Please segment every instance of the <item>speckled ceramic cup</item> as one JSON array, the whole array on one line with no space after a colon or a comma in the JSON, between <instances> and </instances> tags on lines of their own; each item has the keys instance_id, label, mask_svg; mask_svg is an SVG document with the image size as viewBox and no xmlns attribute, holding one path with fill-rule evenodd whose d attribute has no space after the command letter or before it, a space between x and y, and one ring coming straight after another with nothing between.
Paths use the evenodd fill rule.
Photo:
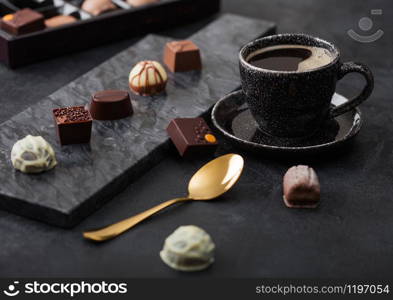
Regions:
<instances>
[{"instance_id":1,"label":"speckled ceramic cup","mask_svg":"<svg viewBox=\"0 0 393 300\"><path fill-rule=\"evenodd\" d=\"M372 72L364 64L351 62L341 63L340 58L340 53L336 46L322 39L303 34L280 34L259 39L248 44L242 48L239 54L241 81L243 91L250 109L261 130L274 136L294 138L312 135L327 120L351 110L369 97L372 92L374 84ZM333 61L321 67L305 71L277 71L259 68L247 62L255 52L264 48L279 45L302 45L326 48L333 56ZM367 83L360 95L341 105L331 108L331 101L336 88L336 82L352 71L363 75Z\"/></svg>"}]
</instances>

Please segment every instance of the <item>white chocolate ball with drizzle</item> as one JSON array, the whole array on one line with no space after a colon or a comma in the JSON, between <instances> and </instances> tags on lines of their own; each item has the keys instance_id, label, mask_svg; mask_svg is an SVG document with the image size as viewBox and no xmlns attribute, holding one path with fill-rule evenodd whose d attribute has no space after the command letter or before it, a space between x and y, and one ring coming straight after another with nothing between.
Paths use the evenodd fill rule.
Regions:
<instances>
[{"instance_id":1,"label":"white chocolate ball with drizzle","mask_svg":"<svg viewBox=\"0 0 393 300\"><path fill-rule=\"evenodd\" d=\"M136 94L146 96L151 96L163 92L165 89L168 78L166 71L160 63L156 61L141 61L132 69L129 75L129 85L131 90Z\"/></svg>"},{"instance_id":2,"label":"white chocolate ball with drizzle","mask_svg":"<svg viewBox=\"0 0 393 300\"><path fill-rule=\"evenodd\" d=\"M14 145L11 151L11 160L14 168L19 170L24 173L38 173L49 170L56 166L57 163L54 150L51 146L45 139L40 136L34 136L28 135L22 139L17 141Z\"/></svg>"},{"instance_id":3,"label":"white chocolate ball with drizzle","mask_svg":"<svg viewBox=\"0 0 393 300\"><path fill-rule=\"evenodd\" d=\"M175 270L186 271L196 271L205 269L214 262L214 252L215 246L209 234L199 227L192 225L187 226L181 226L172 233L165 241L164 246L160 254L161 259L169 266Z\"/></svg>"}]
</instances>

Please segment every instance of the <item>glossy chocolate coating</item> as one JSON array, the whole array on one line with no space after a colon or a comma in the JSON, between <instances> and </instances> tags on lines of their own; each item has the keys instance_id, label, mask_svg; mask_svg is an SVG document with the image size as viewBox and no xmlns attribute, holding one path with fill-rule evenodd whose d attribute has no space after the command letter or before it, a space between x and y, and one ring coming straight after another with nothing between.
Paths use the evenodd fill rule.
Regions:
<instances>
[{"instance_id":1,"label":"glossy chocolate coating","mask_svg":"<svg viewBox=\"0 0 393 300\"><path fill-rule=\"evenodd\" d=\"M129 117L133 112L132 106L129 95L128 91L114 90L105 90L96 93L92 97L90 105L90 112L93 119L100 120L114 120Z\"/></svg>"},{"instance_id":2,"label":"glossy chocolate coating","mask_svg":"<svg viewBox=\"0 0 393 300\"><path fill-rule=\"evenodd\" d=\"M284 201L287 207L294 208L314 208L318 205L320 198L320 186L318 178L314 170L310 167L302 165L298 165L290 168L286 173L284 177L283 183L284 197Z\"/></svg>"},{"instance_id":3,"label":"glossy chocolate coating","mask_svg":"<svg viewBox=\"0 0 393 300\"><path fill-rule=\"evenodd\" d=\"M28 8L17 11L13 14L8 15L2 18L0 25L1 25L1 29L5 31L14 35L18 35L25 34L45 29L44 16L40 13Z\"/></svg>"},{"instance_id":4,"label":"glossy chocolate coating","mask_svg":"<svg viewBox=\"0 0 393 300\"><path fill-rule=\"evenodd\" d=\"M164 50L164 62L167 66L172 72L181 72L195 70L201 70L202 66L200 51L198 47L190 40L186 40L182 41L175 41L167 43Z\"/></svg>"},{"instance_id":5,"label":"glossy chocolate coating","mask_svg":"<svg viewBox=\"0 0 393 300\"><path fill-rule=\"evenodd\" d=\"M46 27L52 28L76 22L77 20L78 19L73 16L69 15L60 15L50 18L46 19L45 22Z\"/></svg>"},{"instance_id":6,"label":"glossy chocolate coating","mask_svg":"<svg viewBox=\"0 0 393 300\"><path fill-rule=\"evenodd\" d=\"M90 141L92 126L92 119L90 113L82 106L76 106L74 107L59 108L53 110L54 119L58 137L61 145L74 144L87 143Z\"/></svg>"},{"instance_id":7,"label":"glossy chocolate coating","mask_svg":"<svg viewBox=\"0 0 393 300\"><path fill-rule=\"evenodd\" d=\"M85 0L83 3L81 8L87 12L95 16L99 15L106 12L117 9L116 5L110 0Z\"/></svg>"},{"instance_id":8,"label":"glossy chocolate coating","mask_svg":"<svg viewBox=\"0 0 393 300\"><path fill-rule=\"evenodd\" d=\"M172 120L167 128L167 132L178 151L181 156L190 157L208 154L214 154L215 151L218 145L216 138L206 123L202 118L178 118Z\"/></svg>"}]
</instances>

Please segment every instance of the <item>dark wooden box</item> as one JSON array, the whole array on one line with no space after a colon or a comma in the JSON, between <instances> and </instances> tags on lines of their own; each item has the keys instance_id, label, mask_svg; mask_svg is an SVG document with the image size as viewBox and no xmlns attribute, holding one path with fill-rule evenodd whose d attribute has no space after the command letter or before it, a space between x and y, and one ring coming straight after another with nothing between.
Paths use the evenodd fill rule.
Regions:
<instances>
[{"instance_id":1,"label":"dark wooden box","mask_svg":"<svg viewBox=\"0 0 393 300\"><path fill-rule=\"evenodd\" d=\"M42 4L35 6L37 0L0 0L0 17L25 7L33 8L48 17L55 15L67 6L75 8L73 15L78 17L79 21L71 24L55 28L47 28L41 31L18 36L14 36L0 29L0 60L10 67L14 68L38 61L81 50L124 38L141 35L149 32L153 32L188 23L211 15L219 11L220 5L220 0L160 0L160 2L139 7L129 7L125 5L117 10L105 13L99 16L92 16L80 9L82 0L44 0ZM111 0L116 4L121 4L124 0Z\"/></svg>"}]
</instances>

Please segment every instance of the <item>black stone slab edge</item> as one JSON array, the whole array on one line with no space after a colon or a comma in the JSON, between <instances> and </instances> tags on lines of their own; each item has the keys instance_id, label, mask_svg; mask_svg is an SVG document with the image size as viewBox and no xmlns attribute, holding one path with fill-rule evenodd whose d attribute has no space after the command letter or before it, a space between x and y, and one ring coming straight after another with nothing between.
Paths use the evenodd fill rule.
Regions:
<instances>
[{"instance_id":1,"label":"black stone slab edge","mask_svg":"<svg viewBox=\"0 0 393 300\"><path fill-rule=\"evenodd\" d=\"M179 74L170 73L166 93L155 97L135 97L133 101L134 113L132 117L114 121L94 121L90 145L73 145L61 147L57 141L51 112L53 108L87 104L94 92L107 89L126 89L128 85L128 74L133 65L144 59L161 59L164 45L172 39L151 35L128 49L120 53L59 90L0 125L0 188L0 208L21 215L62 227L72 227L112 198L145 172L165 157L166 151L170 144L165 130L171 119L178 117L195 117L206 114L217 100L238 87L239 83L237 53L241 46L251 40L264 34L272 34L275 30L274 24L233 15L223 15L190 38L200 47L204 66L202 72L194 72ZM14 142L28 134L41 135L54 147L59 164L56 168L48 172L31 176L15 171L10 164L10 150Z\"/></svg>"}]
</instances>

